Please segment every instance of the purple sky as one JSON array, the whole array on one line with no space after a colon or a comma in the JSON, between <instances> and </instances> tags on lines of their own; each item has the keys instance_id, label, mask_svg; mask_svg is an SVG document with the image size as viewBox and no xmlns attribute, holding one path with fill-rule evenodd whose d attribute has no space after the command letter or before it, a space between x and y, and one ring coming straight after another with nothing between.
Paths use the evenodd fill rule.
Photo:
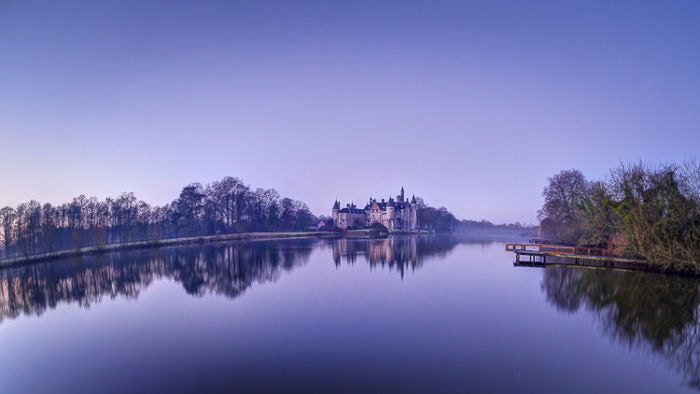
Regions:
<instances>
[{"instance_id":1,"label":"purple sky","mask_svg":"<svg viewBox=\"0 0 700 394\"><path fill-rule=\"evenodd\" d=\"M334 200L365 202L368 196L387 197L404 185L408 194L421 194L431 205L446 206L461 218L534 222L546 178L561 169L580 168L589 178L600 178L621 161L640 160L655 163L695 158L700 148L700 1L561 2L380 2L237 1L49 1L13 0L0 2L0 154L2 159L0 207L34 199L58 204L81 193L102 198L128 190L154 205L170 202L189 181L208 182L232 174L257 187L276 187L281 193L307 202L315 213L328 213Z\"/></svg>"}]
</instances>

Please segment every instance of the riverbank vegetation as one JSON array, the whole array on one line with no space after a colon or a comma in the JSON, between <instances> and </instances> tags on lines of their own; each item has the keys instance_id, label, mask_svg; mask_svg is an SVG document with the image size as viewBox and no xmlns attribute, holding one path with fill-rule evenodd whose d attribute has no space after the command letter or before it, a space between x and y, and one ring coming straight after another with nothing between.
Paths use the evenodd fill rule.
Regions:
<instances>
[{"instance_id":1,"label":"riverbank vegetation","mask_svg":"<svg viewBox=\"0 0 700 394\"><path fill-rule=\"evenodd\" d=\"M612 254L623 257L641 258L659 266L659 271L692 274L700 273L700 162L690 161L682 164L670 164L654 167L640 163L619 165L605 180L588 181L579 170L564 170L552 177L543 192L544 204L539 213L541 236L560 242L586 246L602 247Z\"/></svg>"},{"instance_id":2,"label":"riverbank vegetation","mask_svg":"<svg viewBox=\"0 0 700 394\"><path fill-rule=\"evenodd\" d=\"M183 188L179 196L170 203L163 206L152 206L136 198L133 193L125 193L115 198L98 199L94 197L78 196L68 203L55 206L34 201L0 209L0 258L5 259L51 253L57 251L152 240L243 232L292 231L304 230L315 224L316 219L304 202L281 197L275 189L254 189L233 177L226 177L207 185L193 183Z\"/></svg>"}]
</instances>

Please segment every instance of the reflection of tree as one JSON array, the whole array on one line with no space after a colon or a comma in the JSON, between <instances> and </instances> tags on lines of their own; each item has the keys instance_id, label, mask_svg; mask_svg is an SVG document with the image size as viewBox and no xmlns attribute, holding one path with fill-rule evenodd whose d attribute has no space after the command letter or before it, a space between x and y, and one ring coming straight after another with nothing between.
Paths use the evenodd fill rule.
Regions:
<instances>
[{"instance_id":1,"label":"reflection of tree","mask_svg":"<svg viewBox=\"0 0 700 394\"><path fill-rule=\"evenodd\" d=\"M256 282L261 283L275 281L284 272L305 263L318 241L313 239L279 241L239 242L128 251L75 258L0 270L0 322L23 315L40 315L62 303L75 303L86 308L101 301L105 297L114 298L118 297L135 298L156 279L167 278L180 283L188 294L199 296L209 293L235 298ZM364 255L370 265L387 265L400 271L402 276L406 267L419 267L425 257L446 254L459 243L452 237L417 237L413 236L374 240L355 240L341 239L330 241L335 261L339 265L341 256L351 262L359 255Z\"/></svg>"},{"instance_id":2,"label":"reflection of tree","mask_svg":"<svg viewBox=\"0 0 700 394\"><path fill-rule=\"evenodd\" d=\"M600 320L605 332L617 341L633 348L646 348L668 360L671 366L684 375L689 386L700 389L700 324L698 320L700 300L699 282L694 279L636 272L578 269L562 267L551 267L544 270L542 288L548 301L561 310L575 312L582 307L594 313Z\"/></svg>"},{"instance_id":3,"label":"reflection of tree","mask_svg":"<svg viewBox=\"0 0 700 394\"><path fill-rule=\"evenodd\" d=\"M289 270L307 261L315 240L308 239L279 242L263 242L233 243L144 250L82 257L74 259L0 270L0 322L6 318L15 318L21 315L39 315L63 302L74 302L85 308L99 302L104 296L134 298L157 278L171 278L181 283L188 294L201 295L208 293L219 294L233 298L238 296L255 282L267 282L276 280L283 270Z\"/></svg>"},{"instance_id":4,"label":"reflection of tree","mask_svg":"<svg viewBox=\"0 0 700 394\"><path fill-rule=\"evenodd\" d=\"M444 237L397 236L381 239L341 239L334 241L332 245L334 263L339 266L343 259L350 264L354 264L359 256L363 256L371 267L380 266L386 266L390 269L396 269L403 276L406 268L410 267L413 271L422 265L424 258L434 256L444 256L454 248L459 242L454 237Z\"/></svg>"}]
</instances>

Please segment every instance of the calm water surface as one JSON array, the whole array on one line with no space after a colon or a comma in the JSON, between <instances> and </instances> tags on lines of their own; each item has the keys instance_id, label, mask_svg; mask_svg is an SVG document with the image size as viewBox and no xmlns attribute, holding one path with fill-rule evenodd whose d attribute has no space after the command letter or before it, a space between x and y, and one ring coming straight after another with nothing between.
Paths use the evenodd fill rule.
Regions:
<instances>
[{"instance_id":1,"label":"calm water surface","mask_svg":"<svg viewBox=\"0 0 700 394\"><path fill-rule=\"evenodd\" d=\"M652 274L582 269L514 267L501 242L477 242L448 237L400 237L381 240L296 240L229 243L124 252L0 270L0 390L4 393L95 393L251 391L276 392L568 392L651 393L694 392L700 384L700 326L698 322L698 281Z\"/></svg>"}]
</instances>

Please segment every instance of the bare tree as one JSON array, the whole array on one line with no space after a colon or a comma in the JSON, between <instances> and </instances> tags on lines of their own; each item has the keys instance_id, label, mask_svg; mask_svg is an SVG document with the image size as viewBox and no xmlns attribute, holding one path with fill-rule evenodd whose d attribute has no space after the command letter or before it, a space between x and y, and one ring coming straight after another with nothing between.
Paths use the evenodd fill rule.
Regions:
<instances>
[{"instance_id":1,"label":"bare tree","mask_svg":"<svg viewBox=\"0 0 700 394\"><path fill-rule=\"evenodd\" d=\"M2 243L5 256L6 258L9 249L13 242L15 238L14 230L15 228L15 223L17 216L16 212L13 208L8 206L0 209L0 229L2 232Z\"/></svg>"},{"instance_id":2,"label":"bare tree","mask_svg":"<svg viewBox=\"0 0 700 394\"><path fill-rule=\"evenodd\" d=\"M545 200L543 207L538 213L539 219L549 218L559 223L566 224L573 223L576 219L576 214L580 199L586 195L587 187L586 179L580 171L575 170L564 170L554 176L549 178L549 183L545 188L542 194Z\"/></svg>"},{"instance_id":3,"label":"bare tree","mask_svg":"<svg viewBox=\"0 0 700 394\"><path fill-rule=\"evenodd\" d=\"M173 237L205 235L221 232L295 230L306 229L317 220L305 203L287 198L281 199L279 193L273 189L257 189L253 191L238 178L226 177L204 187L198 183L193 183L183 188L179 196L170 204L159 207L153 207L135 197L133 193L124 193L114 199L108 198L102 201L94 197L78 196L70 202L56 206L31 201L20 205L16 208L6 207L0 210L0 256L6 258L66 249Z\"/></svg>"}]
</instances>

